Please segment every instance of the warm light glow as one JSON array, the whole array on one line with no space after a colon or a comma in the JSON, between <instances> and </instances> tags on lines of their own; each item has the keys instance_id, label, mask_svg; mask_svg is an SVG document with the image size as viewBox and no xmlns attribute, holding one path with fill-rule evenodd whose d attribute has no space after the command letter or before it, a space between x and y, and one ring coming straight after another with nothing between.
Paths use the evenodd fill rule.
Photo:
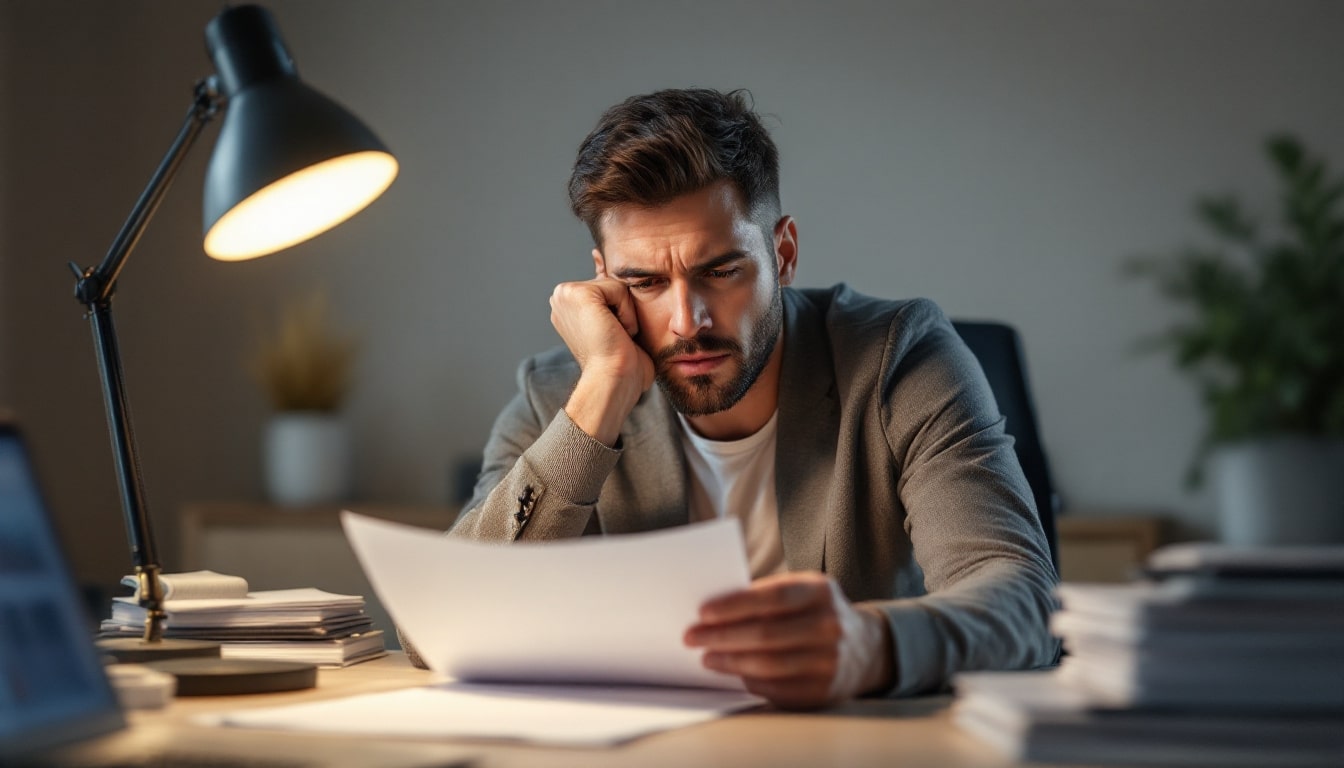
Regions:
<instances>
[{"instance_id":1,"label":"warm light glow","mask_svg":"<svg viewBox=\"0 0 1344 768\"><path fill-rule=\"evenodd\" d=\"M208 255L219 260L236 261L258 257L292 246L317 235L341 223L365 207L385 191L397 175L398 165L394 157L386 152L367 151L341 156L303 169L267 186L247 198L223 215L206 234L204 248Z\"/></svg>"}]
</instances>

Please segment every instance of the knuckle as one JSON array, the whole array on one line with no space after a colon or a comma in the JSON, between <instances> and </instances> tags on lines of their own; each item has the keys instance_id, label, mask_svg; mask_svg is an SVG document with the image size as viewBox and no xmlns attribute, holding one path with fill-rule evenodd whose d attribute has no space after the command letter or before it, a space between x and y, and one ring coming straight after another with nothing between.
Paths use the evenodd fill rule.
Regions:
<instances>
[{"instance_id":1,"label":"knuckle","mask_svg":"<svg viewBox=\"0 0 1344 768\"><path fill-rule=\"evenodd\" d=\"M773 676L770 672L769 664L763 662L759 655L748 653L739 653L735 655L737 659L737 672L745 677L751 677L770 680Z\"/></svg>"},{"instance_id":2,"label":"knuckle","mask_svg":"<svg viewBox=\"0 0 1344 768\"><path fill-rule=\"evenodd\" d=\"M823 640L832 645L838 642L843 637L843 630L840 622L837 616L833 613L828 613L818 623L818 633Z\"/></svg>"},{"instance_id":3,"label":"knuckle","mask_svg":"<svg viewBox=\"0 0 1344 768\"><path fill-rule=\"evenodd\" d=\"M768 620L759 622L753 624L750 629L750 640L757 645L766 645L780 636L780 623L776 621Z\"/></svg>"},{"instance_id":4,"label":"knuckle","mask_svg":"<svg viewBox=\"0 0 1344 768\"><path fill-rule=\"evenodd\" d=\"M822 679L828 682L832 679L838 670L839 664L838 653L832 652L823 656L820 661L819 670Z\"/></svg>"},{"instance_id":5,"label":"knuckle","mask_svg":"<svg viewBox=\"0 0 1344 768\"><path fill-rule=\"evenodd\" d=\"M795 585L786 585L785 587L771 591L770 596L770 604L772 609L777 610L784 610L790 608L797 603L798 591Z\"/></svg>"}]
</instances>

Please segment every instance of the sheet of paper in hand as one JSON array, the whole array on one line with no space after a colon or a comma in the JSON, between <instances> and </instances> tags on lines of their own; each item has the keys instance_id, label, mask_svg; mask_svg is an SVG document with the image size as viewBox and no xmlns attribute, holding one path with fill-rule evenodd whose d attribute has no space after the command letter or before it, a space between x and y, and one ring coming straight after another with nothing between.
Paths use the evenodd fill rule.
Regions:
<instances>
[{"instance_id":1,"label":"sheet of paper in hand","mask_svg":"<svg viewBox=\"0 0 1344 768\"><path fill-rule=\"evenodd\" d=\"M384 606L433 671L462 681L658 685L742 690L741 679L704 669L698 651L683 646L683 632L697 620L699 606L709 598L748 586L749 576L739 524L734 520L721 520L647 533L537 543L485 544L344 512L341 517L348 539Z\"/></svg>"}]
</instances>

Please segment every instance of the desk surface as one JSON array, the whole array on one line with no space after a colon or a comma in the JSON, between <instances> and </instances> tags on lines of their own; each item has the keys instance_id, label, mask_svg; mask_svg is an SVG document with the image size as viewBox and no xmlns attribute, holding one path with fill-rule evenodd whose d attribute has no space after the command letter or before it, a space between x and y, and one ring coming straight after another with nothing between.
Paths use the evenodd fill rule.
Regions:
<instances>
[{"instance_id":1,"label":"desk surface","mask_svg":"<svg viewBox=\"0 0 1344 768\"><path fill-rule=\"evenodd\" d=\"M465 759L472 766L494 767L523 766L800 766L1001 766L1008 763L993 751L955 727L948 717L949 696L896 701L864 700L814 714L765 711L738 714L710 723L656 734L610 749L549 748L473 741L402 741L359 739L360 747L386 748L389 755L447 762ZM177 699L165 710L130 713L131 729L100 748L134 755L143 746L219 737L221 730L195 725L189 720L195 715L264 706L273 706L411 687L429 682L429 673L412 668L400 653L348 668L320 671L316 690L255 696ZM300 735L229 729L228 737L249 742L252 747L272 745L277 756L301 750L306 756L333 765L346 765L353 737L334 735Z\"/></svg>"}]
</instances>

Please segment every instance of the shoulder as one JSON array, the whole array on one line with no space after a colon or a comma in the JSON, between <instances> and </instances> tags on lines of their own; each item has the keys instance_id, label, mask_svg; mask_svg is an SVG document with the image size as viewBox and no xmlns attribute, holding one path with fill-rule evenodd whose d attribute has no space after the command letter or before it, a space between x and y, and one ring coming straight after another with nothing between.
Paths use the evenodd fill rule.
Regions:
<instances>
[{"instance_id":1,"label":"shoulder","mask_svg":"<svg viewBox=\"0 0 1344 768\"><path fill-rule=\"evenodd\" d=\"M520 388L530 389L537 388L547 388L551 386L572 386L581 372L577 362L566 346L560 345L524 359L518 367L517 376Z\"/></svg>"},{"instance_id":2,"label":"shoulder","mask_svg":"<svg viewBox=\"0 0 1344 768\"><path fill-rule=\"evenodd\" d=\"M964 347L951 322L935 302L922 298L893 300L874 297L857 292L844 283L827 288L786 289L787 301L796 325L815 325L823 329L835 360L842 365L847 359L868 367L880 361L882 369L889 370L914 354L923 356L932 351L959 356L958 347Z\"/></svg>"},{"instance_id":3,"label":"shoulder","mask_svg":"<svg viewBox=\"0 0 1344 768\"><path fill-rule=\"evenodd\" d=\"M801 315L810 315L823 321L828 328L837 332L848 331L852 333L872 332L883 333L889 328L897 329L904 335L918 336L944 328L951 330L950 322L936 303L926 298L903 299L889 299L874 297L855 291L843 282L827 288L784 288L786 299Z\"/></svg>"},{"instance_id":4,"label":"shoulder","mask_svg":"<svg viewBox=\"0 0 1344 768\"><path fill-rule=\"evenodd\" d=\"M791 329L797 339L805 340L803 354L811 359L828 359L841 400L850 403L869 402L872 397L885 407L919 411L927 415L957 399L973 407L992 401L978 362L938 304L928 299L889 300L864 295L841 283L830 288L793 290L789 294Z\"/></svg>"}]
</instances>

